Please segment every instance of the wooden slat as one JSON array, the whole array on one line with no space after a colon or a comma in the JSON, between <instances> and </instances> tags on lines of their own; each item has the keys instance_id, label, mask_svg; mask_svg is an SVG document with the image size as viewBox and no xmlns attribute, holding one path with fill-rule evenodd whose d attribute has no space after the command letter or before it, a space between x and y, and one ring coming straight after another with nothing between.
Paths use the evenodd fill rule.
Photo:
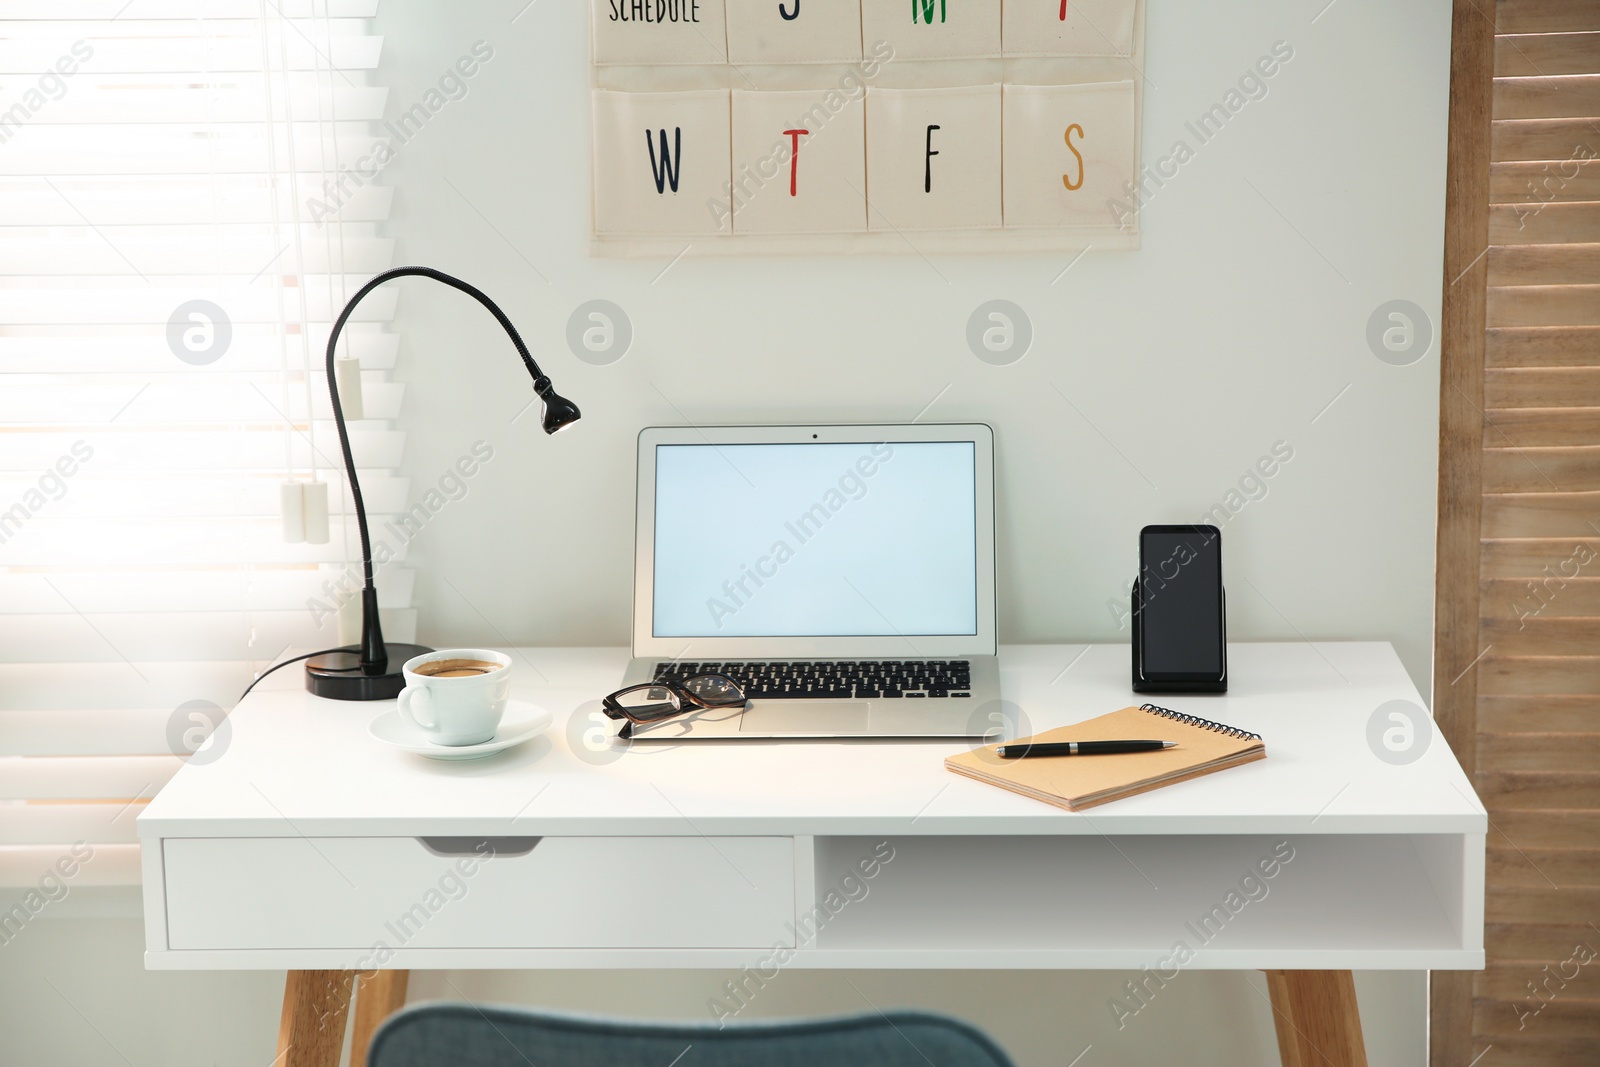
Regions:
<instances>
[{"instance_id":1,"label":"wooden slat","mask_svg":"<svg viewBox=\"0 0 1600 1067\"><path fill-rule=\"evenodd\" d=\"M1533 617L1544 619L1576 619L1600 617L1600 556L1593 557L1573 551L1569 545L1564 552L1541 566L1537 578L1484 580L1480 582L1480 617L1486 621L1527 619ZM1575 570L1579 577L1567 577Z\"/></svg>"},{"instance_id":2,"label":"wooden slat","mask_svg":"<svg viewBox=\"0 0 1600 1067\"><path fill-rule=\"evenodd\" d=\"M1485 695L1600 694L1600 656L1575 657L1539 656L1499 656L1492 651L1477 664L1478 690ZM1600 805L1578 804L1565 804L1557 806L1582 808Z\"/></svg>"},{"instance_id":3,"label":"wooden slat","mask_svg":"<svg viewBox=\"0 0 1600 1067\"><path fill-rule=\"evenodd\" d=\"M1494 6L1495 32L1500 35L1525 34L1567 33L1600 30L1600 8L1591 0L1501 0Z\"/></svg>"},{"instance_id":4,"label":"wooden slat","mask_svg":"<svg viewBox=\"0 0 1600 1067\"><path fill-rule=\"evenodd\" d=\"M1561 732L1600 732L1600 696L1480 696L1478 704L1478 727L1480 734L1552 731ZM1557 838L1551 838L1552 828L1541 823L1536 829L1540 842L1549 843L1553 840L1576 843L1585 841L1600 843L1600 812L1593 819ZM1513 839L1523 843L1511 830L1505 830Z\"/></svg>"},{"instance_id":5,"label":"wooden slat","mask_svg":"<svg viewBox=\"0 0 1600 1067\"><path fill-rule=\"evenodd\" d=\"M1600 155L1600 132L1591 118L1563 118L1559 119L1498 119L1493 126L1491 154L1494 163L1525 162L1551 163L1556 174L1570 172L1561 165L1572 160L1593 159Z\"/></svg>"},{"instance_id":6,"label":"wooden slat","mask_svg":"<svg viewBox=\"0 0 1600 1067\"><path fill-rule=\"evenodd\" d=\"M1600 283L1600 243L1556 245L1518 245L1491 248L1489 255L1489 285L1494 286L1589 284ZM1596 213L1600 215L1600 205L1596 205Z\"/></svg>"},{"instance_id":7,"label":"wooden slat","mask_svg":"<svg viewBox=\"0 0 1600 1067\"><path fill-rule=\"evenodd\" d=\"M1600 766L1600 733L1529 733L1501 735L1480 731L1478 739L1479 762L1478 767L1481 772L1520 772L1524 771L1583 772Z\"/></svg>"},{"instance_id":8,"label":"wooden slat","mask_svg":"<svg viewBox=\"0 0 1600 1067\"><path fill-rule=\"evenodd\" d=\"M1476 1039L1459 1062L1466 1067L1593 1067L1600 1062L1600 1038L1564 1038L1540 1034L1538 1026L1531 1026L1525 1033L1512 1036L1497 1035L1492 1038Z\"/></svg>"},{"instance_id":9,"label":"wooden slat","mask_svg":"<svg viewBox=\"0 0 1600 1067\"><path fill-rule=\"evenodd\" d=\"M1494 368L1600 366L1600 326L1583 327L1501 328L1487 331L1485 355L1487 367Z\"/></svg>"},{"instance_id":10,"label":"wooden slat","mask_svg":"<svg viewBox=\"0 0 1600 1067\"><path fill-rule=\"evenodd\" d=\"M1556 203L1592 202L1600 199L1600 160L1590 159L1580 160L1567 159L1555 162L1502 162L1491 165L1491 202L1497 204L1513 204L1533 206Z\"/></svg>"},{"instance_id":11,"label":"wooden slat","mask_svg":"<svg viewBox=\"0 0 1600 1067\"><path fill-rule=\"evenodd\" d=\"M1475 784L1480 797L1492 814L1501 810L1520 809L1524 810L1574 807L1584 809L1600 808L1600 773L1563 773L1496 772L1479 774ZM1600 912L1590 912L1590 917Z\"/></svg>"},{"instance_id":12,"label":"wooden slat","mask_svg":"<svg viewBox=\"0 0 1600 1067\"><path fill-rule=\"evenodd\" d=\"M1600 914L1600 889L1592 887L1552 888L1547 883L1542 886L1519 886L1504 888L1491 885L1486 892L1486 922L1541 924L1556 923L1583 923Z\"/></svg>"},{"instance_id":13,"label":"wooden slat","mask_svg":"<svg viewBox=\"0 0 1600 1067\"><path fill-rule=\"evenodd\" d=\"M1590 74L1496 79L1494 91L1493 118L1497 120L1531 118L1590 117L1600 115L1600 75Z\"/></svg>"},{"instance_id":14,"label":"wooden slat","mask_svg":"<svg viewBox=\"0 0 1600 1067\"><path fill-rule=\"evenodd\" d=\"M1528 368L1524 369L1488 370L1485 377L1485 409L1528 407L1551 408L1571 408L1600 407L1600 368Z\"/></svg>"},{"instance_id":15,"label":"wooden slat","mask_svg":"<svg viewBox=\"0 0 1600 1067\"><path fill-rule=\"evenodd\" d=\"M1479 691L1488 695L1523 695L1600 694L1600 657L1556 657L1498 656L1492 652L1480 662L1477 668ZM1567 804L1562 807L1588 807L1588 804Z\"/></svg>"},{"instance_id":16,"label":"wooden slat","mask_svg":"<svg viewBox=\"0 0 1600 1067\"><path fill-rule=\"evenodd\" d=\"M1518 998L1510 1002L1483 1000L1474 1004L1474 1026L1476 1034L1486 1039L1535 1035L1544 1040L1600 1039L1600 1012L1594 1003L1558 996L1546 1003L1528 994L1526 999ZM1491 1054L1484 1062L1495 1063L1501 1062Z\"/></svg>"},{"instance_id":17,"label":"wooden slat","mask_svg":"<svg viewBox=\"0 0 1600 1067\"><path fill-rule=\"evenodd\" d=\"M1577 537L1600 534L1600 493L1558 493L1484 494L1482 529L1484 538L1544 538Z\"/></svg>"},{"instance_id":18,"label":"wooden slat","mask_svg":"<svg viewBox=\"0 0 1600 1067\"><path fill-rule=\"evenodd\" d=\"M1499 839L1492 839L1487 854L1487 875L1489 884L1498 886L1575 887L1600 888L1600 848L1531 849L1500 845Z\"/></svg>"},{"instance_id":19,"label":"wooden slat","mask_svg":"<svg viewBox=\"0 0 1600 1067\"><path fill-rule=\"evenodd\" d=\"M1583 33L1547 33L1524 35L1501 35L1496 42L1495 74L1498 78L1591 73L1600 68L1600 32Z\"/></svg>"},{"instance_id":20,"label":"wooden slat","mask_svg":"<svg viewBox=\"0 0 1600 1067\"><path fill-rule=\"evenodd\" d=\"M1600 408L1542 409L1488 409L1484 413L1482 448L1512 447L1516 448L1570 446L1584 446L1600 441Z\"/></svg>"},{"instance_id":21,"label":"wooden slat","mask_svg":"<svg viewBox=\"0 0 1600 1067\"><path fill-rule=\"evenodd\" d=\"M1491 493L1518 493L1548 491L1570 492L1600 490L1600 446L1574 447L1565 448L1486 449L1484 455L1484 491ZM1600 380L1596 380L1595 389L1600 395Z\"/></svg>"},{"instance_id":22,"label":"wooden slat","mask_svg":"<svg viewBox=\"0 0 1600 1067\"><path fill-rule=\"evenodd\" d=\"M1487 292L1487 327L1600 325L1600 285L1557 285L1545 286L1492 287Z\"/></svg>"},{"instance_id":23,"label":"wooden slat","mask_svg":"<svg viewBox=\"0 0 1600 1067\"><path fill-rule=\"evenodd\" d=\"M1492 205L1489 209L1489 240L1495 244L1594 242L1600 240L1600 214L1591 203L1549 203L1528 201L1509 204Z\"/></svg>"},{"instance_id":24,"label":"wooden slat","mask_svg":"<svg viewBox=\"0 0 1600 1067\"><path fill-rule=\"evenodd\" d=\"M1487 541L1482 544L1481 571L1483 579L1500 579L1517 580L1542 579L1545 575L1544 568L1578 554L1581 558L1593 553L1600 560L1600 539L1590 538L1564 538ZM1580 547L1586 551L1578 553Z\"/></svg>"},{"instance_id":25,"label":"wooden slat","mask_svg":"<svg viewBox=\"0 0 1600 1067\"><path fill-rule=\"evenodd\" d=\"M1543 998L1577 1002L1590 1002L1589 1010L1600 1013L1600 967L1577 964L1572 950L1578 946L1568 946L1565 954L1539 961L1510 961L1492 964L1477 977L1476 994L1483 999L1510 1002L1522 1002L1525 998L1533 1008L1539 1005L1531 983ZM1600 951L1600 939L1592 935L1586 944L1591 948Z\"/></svg>"},{"instance_id":26,"label":"wooden slat","mask_svg":"<svg viewBox=\"0 0 1600 1067\"><path fill-rule=\"evenodd\" d=\"M1518 619L1486 619L1480 625L1480 636L1485 646L1493 645L1495 655L1516 656L1538 655L1579 656L1600 652L1600 618L1565 618L1528 615ZM1553 758L1561 757L1561 753L1552 753Z\"/></svg>"},{"instance_id":27,"label":"wooden slat","mask_svg":"<svg viewBox=\"0 0 1600 1067\"><path fill-rule=\"evenodd\" d=\"M1584 924L1520 926L1490 923L1485 926L1485 946L1487 955L1496 962L1513 960L1534 962L1533 970L1538 971L1545 962L1564 960L1569 957L1576 945L1587 944L1600 951L1600 940L1586 920Z\"/></svg>"}]
</instances>

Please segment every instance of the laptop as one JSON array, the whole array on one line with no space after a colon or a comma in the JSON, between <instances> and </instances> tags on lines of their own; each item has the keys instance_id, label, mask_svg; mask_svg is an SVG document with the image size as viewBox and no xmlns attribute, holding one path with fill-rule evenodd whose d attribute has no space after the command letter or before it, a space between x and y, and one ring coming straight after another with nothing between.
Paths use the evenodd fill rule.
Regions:
<instances>
[{"instance_id":1,"label":"laptop","mask_svg":"<svg viewBox=\"0 0 1600 1067\"><path fill-rule=\"evenodd\" d=\"M701 672L722 672L741 684L750 699L745 708L699 711L631 732L635 741L882 738L981 738L995 731L999 694L996 650L992 429L983 424L838 426L652 427L639 434L632 658L623 685L679 679Z\"/></svg>"}]
</instances>

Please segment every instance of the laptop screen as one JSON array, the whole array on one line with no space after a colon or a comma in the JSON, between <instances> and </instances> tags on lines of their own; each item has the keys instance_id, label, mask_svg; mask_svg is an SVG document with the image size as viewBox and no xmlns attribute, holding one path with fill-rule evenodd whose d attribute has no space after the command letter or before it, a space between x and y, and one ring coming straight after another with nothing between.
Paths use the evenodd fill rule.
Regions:
<instances>
[{"instance_id":1,"label":"laptop screen","mask_svg":"<svg viewBox=\"0 0 1600 1067\"><path fill-rule=\"evenodd\" d=\"M657 444L655 458L653 632L656 637L808 637L976 635L978 625L977 516L974 444L963 442L700 444Z\"/></svg>"}]
</instances>

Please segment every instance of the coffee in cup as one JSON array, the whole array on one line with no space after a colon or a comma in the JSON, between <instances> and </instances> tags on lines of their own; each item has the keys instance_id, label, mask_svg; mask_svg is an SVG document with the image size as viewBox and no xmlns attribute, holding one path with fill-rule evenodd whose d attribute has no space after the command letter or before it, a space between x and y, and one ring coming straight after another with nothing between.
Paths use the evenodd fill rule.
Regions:
<instances>
[{"instance_id":1,"label":"coffee in cup","mask_svg":"<svg viewBox=\"0 0 1600 1067\"><path fill-rule=\"evenodd\" d=\"M502 665L496 662L478 659L463 658L433 660L419 665L415 673L425 677L468 677L486 674L502 669Z\"/></svg>"},{"instance_id":2,"label":"coffee in cup","mask_svg":"<svg viewBox=\"0 0 1600 1067\"><path fill-rule=\"evenodd\" d=\"M427 653L408 660L402 667L406 685L397 699L399 713L437 744L451 746L479 744L493 739L509 699L511 658L501 653L482 649L451 649Z\"/></svg>"}]
</instances>

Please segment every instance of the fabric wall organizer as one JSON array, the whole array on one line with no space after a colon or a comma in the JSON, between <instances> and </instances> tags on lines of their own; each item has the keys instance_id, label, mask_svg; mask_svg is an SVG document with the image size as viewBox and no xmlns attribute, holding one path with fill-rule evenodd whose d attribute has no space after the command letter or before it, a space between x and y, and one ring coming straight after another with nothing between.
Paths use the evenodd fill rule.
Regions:
<instances>
[{"instance_id":1,"label":"fabric wall organizer","mask_svg":"<svg viewBox=\"0 0 1600 1067\"><path fill-rule=\"evenodd\" d=\"M1137 248L1139 159L1144 9L1142 0L591 0L592 249L597 255L926 253Z\"/></svg>"}]
</instances>

